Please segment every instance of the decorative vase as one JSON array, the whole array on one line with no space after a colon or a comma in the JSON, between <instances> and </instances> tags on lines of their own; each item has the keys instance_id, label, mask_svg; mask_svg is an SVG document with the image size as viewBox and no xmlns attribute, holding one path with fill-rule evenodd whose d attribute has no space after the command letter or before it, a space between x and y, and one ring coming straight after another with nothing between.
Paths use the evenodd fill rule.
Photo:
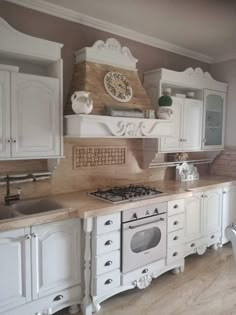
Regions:
<instances>
[{"instance_id":1,"label":"decorative vase","mask_svg":"<svg viewBox=\"0 0 236 315\"><path fill-rule=\"evenodd\" d=\"M92 93L85 91L76 91L71 97L72 107L73 111L77 114L89 114L93 109L93 102L90 95Z\"/></svg>"},{"instance_id":2,"label":"decorative vase","mask_svg":"<svg viewBox=\"0 0 236 315\"><path fill-rule=\"evenodd\" d=\"M163 119L167 120L171 119L173 114L173 110L169 107L171 106L159 106L157 110L157 116L159 119Z\"/></svg>"}]
</instances>

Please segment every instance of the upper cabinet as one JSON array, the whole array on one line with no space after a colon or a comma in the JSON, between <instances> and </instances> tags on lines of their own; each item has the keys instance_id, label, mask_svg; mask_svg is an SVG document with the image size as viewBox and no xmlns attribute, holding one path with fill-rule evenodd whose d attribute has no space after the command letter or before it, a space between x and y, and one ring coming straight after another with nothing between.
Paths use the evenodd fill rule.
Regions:
<instances>
[{"instance_id":1,"label":"upper cabinet","mask_svg":"<svg viewBox=\"0 0 236 315\"><path fill-rule=\"evenodd\" d=\"M227 84L215 81L208 72L204 72L199 68L193 69L189 68L182 72L178 72L166 69L157 69L144 73L144 85L150 98L154 106L157 106L159 98L167 88L171 91L171 96L173 100L173 115L172 120L174 127L171 135L161 139L159 142L159 152L167 153L171 152L188 151L186 152L205 150L221 150L224 146L224 133L225 105L227 88ZM188 92L192 92L190 95Z\"/></svg>"},{"instance_id":2,"label":"upper cabinet","mask_svg":"<svg viewBox=\"0 0 236 315\"><path fill-rule=\"evenodd\" d=\"M0 160L19 159L46 158L57 158L63 156L63 128L62 124L63 116L62 93L62 73L61 44L56 43L33 37L24 34L17 31L0 18L0 40L1 44L0 51L0 115L1 119L0 130Z\"/></svg>"},{"instance_id":3,"label":"upper cabinet","mask_svg":"<svg viewBox=\"0 0 236 315\"><path fill-rule=\"evenodd\" d=\"M212 150L223 149L224 145L224 131L225 113L226 93L209 90L205 89L204 92L204 104L205 108L204 109L203 134L203 150Z\"/></svg>"}]
</instances>

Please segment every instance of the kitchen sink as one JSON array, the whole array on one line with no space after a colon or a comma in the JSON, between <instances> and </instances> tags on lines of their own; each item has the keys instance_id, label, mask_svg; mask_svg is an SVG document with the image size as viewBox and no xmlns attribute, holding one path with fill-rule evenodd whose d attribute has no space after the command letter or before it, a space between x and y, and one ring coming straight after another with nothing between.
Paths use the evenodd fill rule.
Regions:
<instances>
[{"instance_id":1,"label":"kitchen sink","mask_svg":"<svg viewBox=\"0 0 236 315\"><path fill-rule=\"evenodd\" d=\"M12 209L19 213L23 215L30 215L45 212L55 210L63 209L62 205L58 202L56 200L50 199L38 199L36 200L20 201L12 205L11 206Z\"/></svg>"},{"instance_id":2,"label":"kitchen sink","mask_svg":"<svg viewBox=\"0 0 236 315\"><path fill-rule=\"evenodd\" d=\"M0 220L10 219L16 217L20 215L16 210L11 207L7 206L0 206Z\"/></svg>"}]
</instances>

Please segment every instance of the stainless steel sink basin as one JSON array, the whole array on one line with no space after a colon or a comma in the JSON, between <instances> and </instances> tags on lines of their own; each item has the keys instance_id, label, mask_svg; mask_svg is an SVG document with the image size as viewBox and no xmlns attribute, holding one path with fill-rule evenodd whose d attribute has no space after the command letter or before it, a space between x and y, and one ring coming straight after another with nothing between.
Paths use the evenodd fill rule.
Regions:
<instances>
[{"instance_id":1,"label":"stainless steel sink basin","mask_svg":"<svg viewBox=\"0 0 236 315\"><path fill-rule=\"evenodd\" d=\"M55 210L63 209L62 205L58 202L56 200L50 199L38 199L36 200L20 201L12 205L12 209L21 214L26 215L30 215L39 213L44 212Z\"/></svg>"},{"instance_id":2,"label":"stainless steel sink basin","mask_svg":"<svg viewBox=\"0 0 236 315\"><path fill-rule=\"evenodd\" d=\"M12 207L4 206L0 206L0 220L10 219L16 217L20 215L16 210L11 208Z\"/></svg>"}]
</instances>

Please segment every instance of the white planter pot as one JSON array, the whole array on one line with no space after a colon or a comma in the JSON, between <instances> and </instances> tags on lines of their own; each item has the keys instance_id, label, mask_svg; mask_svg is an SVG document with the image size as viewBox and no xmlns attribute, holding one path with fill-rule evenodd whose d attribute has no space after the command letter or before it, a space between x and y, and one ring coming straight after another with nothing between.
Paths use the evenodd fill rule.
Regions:
<instances>
[{"instance_id":1,"label":"white planter pot","mask_svg":"<svg viewBox=\"0 0 236 315\"><path fill-rule=\"evenodd\" d=\"M169 106L160 106L159 108L158 106L157 112L157 116L159 119L163 119L167 120L172 118L173 112L172 108Z\"/></svg>"}]
</instances>

